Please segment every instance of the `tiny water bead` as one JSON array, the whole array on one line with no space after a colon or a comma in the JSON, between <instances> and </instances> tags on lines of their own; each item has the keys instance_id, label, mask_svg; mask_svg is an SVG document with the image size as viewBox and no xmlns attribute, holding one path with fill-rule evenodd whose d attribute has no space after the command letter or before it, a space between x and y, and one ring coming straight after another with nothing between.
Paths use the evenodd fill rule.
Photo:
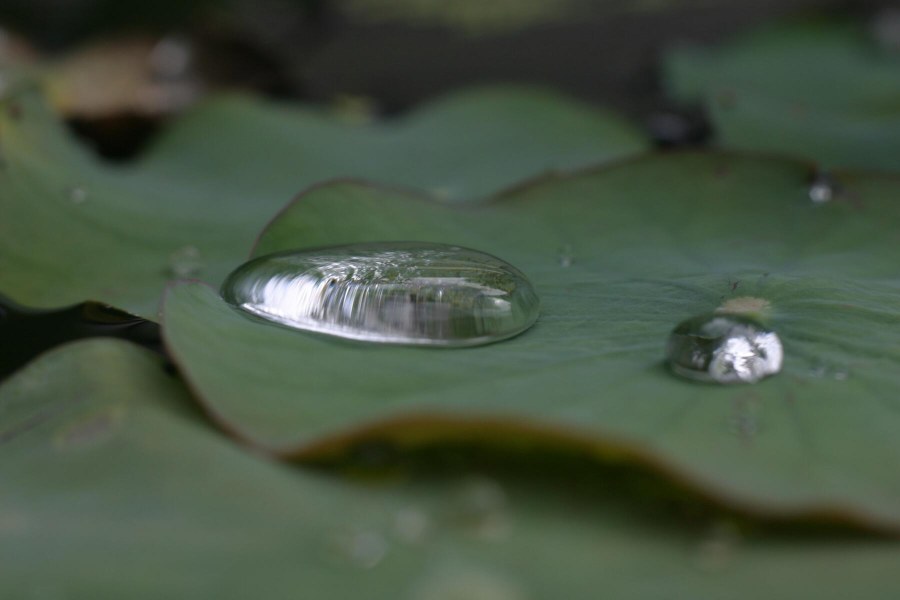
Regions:
<instances>
[{"instance_id":1,"label":"tiny water bead","mask_svg":"<svg viewBox=\"0 0 900 600\"><path fill-rule=\"evenodd\" d=\"M834 197L836 192L836 185L832 178L827 173L819 172L810 185L808 191L808 195L811 201L815 204L824 204L831 201Z\"/></svg>"},{"instance_id":2,"label":"tiny water bead","mask_svg":"<svg viewBox=\"0 0 900 600\"><path fill-rule=\"evenodd\" d=\"M493 256L474 250L441 244L413 242L360 243L359 244L276 253L252 260L235 270L225 281L222 291L225 300L242 311L289 328L356 340L394 344L456 347L486 344L514 336L528 329L538 318L539 300L528 278L513 266Z\"/></svg>"},{"instance_id":3,"label":"tiny water bead","mask_svg":"<svg viewBox=\"0 0 900 600\"><path fill-rule=\"evenodd\" d=\"M177 278L186 278L198 275L203 269L204 265L203 258L199 250L193 246L189 245L182 247L171 253L169 257L168 272L170 276Z\"/></svg>"},{"instance_id":4,"label":"tiny water bead","mask_svg":"<svg viewBox=\"0 0 900 600\"><path fill-rule=\"evenodd\" d=\"M778 335L758 322L745 316L730 314L710 314L689 319L679 324L670 334L666 354L671 369L678 375L694 380L719 383L754 383L781 370L783 359L783 348Z\"/></svg>"}]
</instances>

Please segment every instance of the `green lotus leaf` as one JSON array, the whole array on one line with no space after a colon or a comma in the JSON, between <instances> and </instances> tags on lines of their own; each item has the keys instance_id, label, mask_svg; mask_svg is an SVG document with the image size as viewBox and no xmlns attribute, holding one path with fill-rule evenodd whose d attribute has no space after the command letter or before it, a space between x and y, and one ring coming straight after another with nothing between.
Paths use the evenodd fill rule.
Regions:
<instances>
[{"instance_id":1,"label":"green lotus leaf","mask_svg":"<svg viewBox=\"0 0 900 600\"><path fill-rule=\"evenodd\" d=\"M411 240L465 245L505 259L528 274L543 302L538 324L518 338L479 348L443 350L360 344L301 333L250 319L224 302L215 288L189 282L170 289L164 311L163 333L186 378L218 422L245 440L289 456L309 458L338 451L360 438L387 438L402 446L453 438L492 440L516 437L577 446L610 458L640 461L725 502L762 514L818 514L889 528L900 526L900 439L896 434L900 393L900 283L896 270L900 255L893 224L900 216L900 181L886 177L844 174L839 182L844 192L829 203L815 205L806 194L811 169L802 163L724 154L691 153L645 157L614 167L536 184L482 203L450 206L408 193L354 183L326 185L303 195L264 231L255 253L369 241ZM678 379L662 365L667 334L683 319L724 308L752 307L781 335L786 355L783 373L751 386L709 385Z\"/></svg>"},{"instance_id":2,"label":"green lotus leaf","mask_svg":"<svg viewBox=\"0 0 900 600\"><path fill-rule=\"evenodd\" d=\"M369 177L392 183L420 186L447 200L479 197L546 170L566 169L632 154L645 148L645 142L630 126L611 116L545 91L493 88L458 94L438 101L401 120L355 127L315 111L282 107L243 97L223 97L208 103L174 125L139 164L121 167L100 164L72 141L34 91L8 98L0 115L4 164L0 202L0 290L22 304L51 308L91 299L105 301L145 317L154 318L166 280L196 276L216 283L239 262L259 230L295 193L324 178Z\"/></svg>"},{"instance_id":3,"label":"green lotus leaf","mask_svg":"<svg viewBox=\"0 0 900 600\"><path fill-rule=\"evenodd\" d=\"M809 23L759 32L720 50L681 48L669 52L665 64L665 78L669 93L679 101L699 102L707 107L722 147L780 152L813 158L826 167L847 166L900 171L900 61L897 56L881 50L858 28L844 25Z\"/></svg>"},{"instance_id":4,"label":"green lotus leaf","mask_svg":"<svg viewBox=\"0 0 900 600\"><path fill-rule=\"evenodd\" d=\"M738 530L726 522L684 524L580 477L560 486L527 484L498 472L475 477L461 473L386 486L362 485L278 465L242 450L198 419L179 381L165 373L157 357L121 341L95 340L59 347L28 366L0 386L0 458L5 486L0 498L0 557L4 566L0 595L11 598L62 597L73 600L113 597L146 598L353 598L425 600L451 598L535 600L542 598L596 599L598 592L625 599L660 595L703 599L776 597L881 598L898 584L895 567L900 549L881 540L840 537L777 537Z\"/></svg>"}]
</instances>

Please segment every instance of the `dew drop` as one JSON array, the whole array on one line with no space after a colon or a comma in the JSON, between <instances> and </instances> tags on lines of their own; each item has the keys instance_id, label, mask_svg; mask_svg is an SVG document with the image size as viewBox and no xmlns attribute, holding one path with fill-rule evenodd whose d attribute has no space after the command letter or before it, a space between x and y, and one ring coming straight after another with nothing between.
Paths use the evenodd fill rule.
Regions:
<instances>
[{"instance_id":1,"label":"dew drop","mask_svg":"<svg viewBox=\"0 0 900 600\"><path fill-rule=\"evenodd\" d=\"M707 571L717 571L724 568L734 560L740 540L740 533L737 525L729 521L720 521L713 524L708 534L699 545L697 555L697 566L701 569Z\"/></svg>"},{"instance_id":2,"label":"dew drop","mask_svg":"<svg viewBox=\"0 0 900 600\"><path fill-rule=\"evenodd\" d=\"M171 275L177 278L183 278L195 276L203 269L204 265L200 251L194 246L189 245L178 249L170 255L169 262L169 271Z\"/></svg>"},{"instance_id":3,"label":"dew drop","mask_svg":"<svg viewBox=\"0 0 900 600\"><path fill-rule=\"evenodd\" d=\"M225 300L247 313L290 328L357 340L384 343L441 346L473 346L501 340L523 332L536 321L539 310L539 300L525 275L500 259L474 250L439 244L411 242L370 243L277 253L252 260L235 270L227 279L222 290Z\"/></svg>"},{"instance_id":4,"label":"dew drop","mask_svg":"<svg viewBox=\"0 0 900 600\"><path fill-rule=\"evenodd\" d=\"M692 380L721 383L754 383L781 370L784 350L777 334L756 321L745 316L725 314L710 314L682 321L670 334L666 354L671 369L677 374Z\"/></svg>"},{"instance_id":5,"label":"dew drop","mask_svg":"<svg viewBox=\"0 0 900 600\"><path fill-rule=\"evenodd\" d=\"M88 199L88 191L82 186L77 185L71 187L67 189L66 194L69 199L72 203L77 205L82 204Z\"/></svg>"},{"instance_id":6,"label":"dew drop","mask_svg":"<svg viewBox=\"0 0 900 600\"><path fill-rule=\"evenodd\" d=\"M558 257L559 263L561 267L566 268L571 267L573 263L575 258L573 249L570 244L566 244L559 250Z\"/></svg>"},{"instance_id":7,"label":"dew drop","mask_svg":"<svg viewBox=\"0 0 900 600\"><path fill-rule=\"evenodd\" d=\"M347 534L339 535L335 540L337 548L346 560L363 569L370 569L376 566L382 561L389 551L388 541L378 531L365 530Z\"/></svg>"},{"instance_id":8,"label":"dew drop","mask_svg":"<svg viewBox=\"0 0 900 600\"><path fill-rule=\"evenodd\" d=\"M461 527L474 536L487 541L502 541L508 537L512 529L512 524L507 509L508 499L504 488L495 480L484 477L473 477L464 481L458 492L453 513L453 520Z\"/></svg>"},{"instance_id":9,"label":"dew drop","mask_svg":"<svg viewBox=\"0 0 900 600\"><path fill-rule=\"evenodd\" d=\"M429 516L423 511L415 507L406 507L397 511L394 516L394 532L397 538L406 543L410 544L414 544L422 542L429 532L432 526Z\"/></svg>"},{"instance_id":10,"label":"dew drop","mask_svg":"<svg viewBox=\"0 0 900 600\"><path fill-rule=\"evenodd\" d=\"M477 569L456 567L442 572L433 573L421 580L413 589L412 600L524 600L529 597L516 581L498 573Z\"/></svg>"},{"instance_id":11,"label":"dew drop","mask_svg":"<svg viewBox=\"0 0 900 600\"><path fill-rule=\"evenodd\" d=\"M824 173L820 173L815 177L808 190L808 195L811 201L816 204L824 204L831 201L834 197L835 193L835 185L831 178Z\"/></svg>"}]
</instances>

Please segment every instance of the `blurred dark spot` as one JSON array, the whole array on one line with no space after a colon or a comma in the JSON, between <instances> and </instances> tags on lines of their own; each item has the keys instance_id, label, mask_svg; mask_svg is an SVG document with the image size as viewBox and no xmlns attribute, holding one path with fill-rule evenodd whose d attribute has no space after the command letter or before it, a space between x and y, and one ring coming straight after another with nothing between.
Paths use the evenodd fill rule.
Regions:
<instances>
[{"instance_id":1,"label":"blurred dark spot","mask_svg":"<svg viewBox=\"0 0 900 600\"><path fill-rule=\"evenodd\" d=\"M146 147L160 128L160 118L130 114L113 116L102 118L71 118L67 122L71 130L81 139L94 149L102 157L115 161L123 161L133 158L141 153Z\"/></svg>"},{"instance_id":2,"label":"blurred dark spot","mask_svg":"<svg viewBox=\"0 0 900 600\"><path fill-rule=\"evenodd\" d=\"M158 324L152 322L101 303L89 302L57 310L41 310L22 307L0 295L0 375L0 379L9 375L43 352L70 341L96 337L110 337L130 341L160 354L164 353Z\"/></svg>"},{"instance_id":3,"label":"blurred dark spot","mask_svg":"<svg viewBox=\"0 0 900 600\"><path fill-rule=\"evenodd\" d=\"M701 146L707 144L711 136L712 130L708 120L701 110L663 110L651 114L647 121L647 131L657 146L663 148Z\"/></svg>"}]
</instances>

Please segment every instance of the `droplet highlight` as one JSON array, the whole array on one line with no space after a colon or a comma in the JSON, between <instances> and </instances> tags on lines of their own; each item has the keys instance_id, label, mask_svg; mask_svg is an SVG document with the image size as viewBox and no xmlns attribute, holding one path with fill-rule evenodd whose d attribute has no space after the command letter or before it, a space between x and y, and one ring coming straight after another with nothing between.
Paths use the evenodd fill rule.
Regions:
<instances>
[{"instance_id":1,"label":"droplet highlight","mask_svg":"<svg viewBox=\"0 0 900 600\"><path fill-rule=\"evenodd\" d=\"M246 313L289 328L362 341L396 344L454 347L479 345L505 339L525 331L537 320L540 301L527 277L513 266L493 256L475 250L440 244L412 242L369 243L277 253L254 259L235 270L224 283L222 293L226 301Z\"/></svg>"},{"instance_id":2,"label":"droplet highlight","mask_svg":"<svg viewBox=\"0 0 900 600\"><path fill-rule=\"evenodd\" d=\"M671 332L667 346L667 360L673 372L688 379L725 384L738 383L754 383L781 370L783 359L783 347L777 334L757 321L741 315L713 314L696 317L683 321Z\"/></svg>"}]
</instances>

